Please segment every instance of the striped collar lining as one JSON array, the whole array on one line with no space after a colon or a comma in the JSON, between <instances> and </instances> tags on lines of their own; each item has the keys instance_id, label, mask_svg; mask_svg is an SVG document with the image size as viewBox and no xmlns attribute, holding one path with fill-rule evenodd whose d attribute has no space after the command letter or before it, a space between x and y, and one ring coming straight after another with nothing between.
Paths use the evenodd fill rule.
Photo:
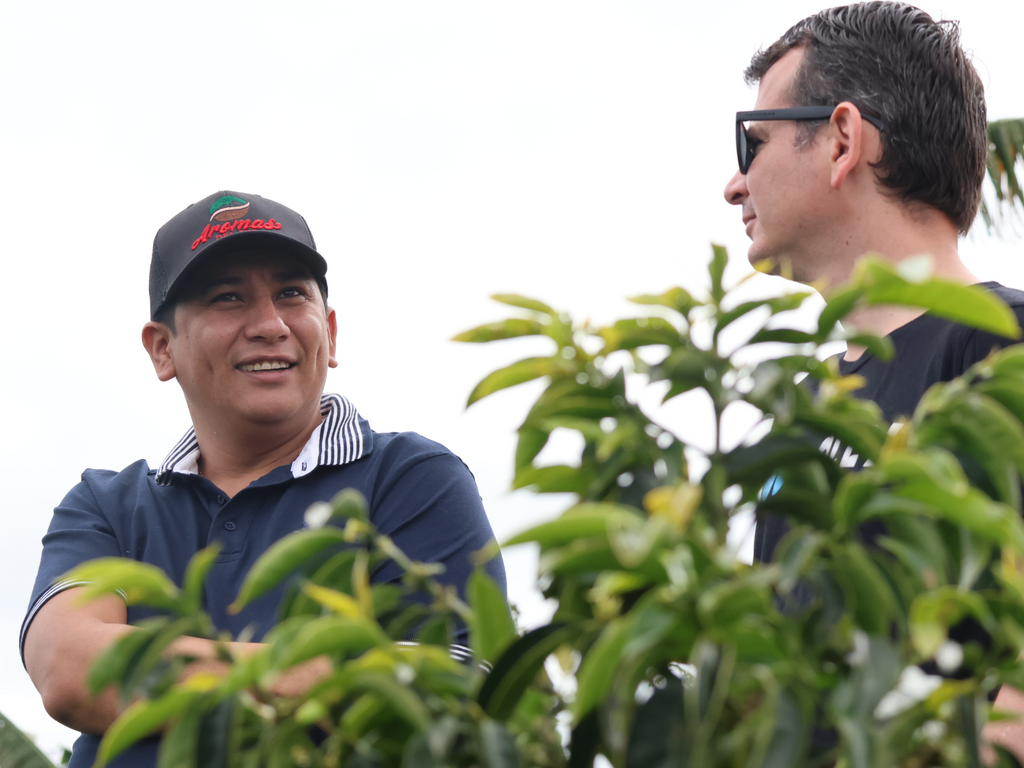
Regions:
<instances>
[{"instance_id":1,"label":"striped collar lining","mask_svg":"<svg viewBox=\"0 0 1024 768\"><path fill-rule=\"evenodd\" d=\"M313 431L299 455L291 465L292 475L297 478L308 474L319 465L339 466L356 461L372 450L372 439L369 424L360 417L353 404L344 397L337 394L323 394L321 398L322 423ZM169 485L173 474L198 474L199 447L194 428L190 428L162 462L156 476L156 482L160 485Z\"/></svg>"}]
</instances>

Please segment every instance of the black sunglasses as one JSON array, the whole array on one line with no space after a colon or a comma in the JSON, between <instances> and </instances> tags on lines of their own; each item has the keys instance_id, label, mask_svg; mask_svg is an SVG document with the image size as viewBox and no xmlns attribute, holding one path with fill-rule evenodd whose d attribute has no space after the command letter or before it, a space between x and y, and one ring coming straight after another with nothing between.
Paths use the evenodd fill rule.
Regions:
<instances>
[{"instance_id":1,"label":"black sunglasses","mask_svg":"<svg viewBox=\"0 0 1024 768\"><path fill-rule=\"evenodd\" d=\"M788 120L799 121L822 120L829 119L837 106L808 106L768 110L741 111L736 113L736 142L738 163L741 174L746 174L755 156L755 150L762 141L748 136L744 123L750 121L769 121ZM861 116L881 131L885 130L884 125L880 120L861 112Z\"/></svg>"}]
</instances>

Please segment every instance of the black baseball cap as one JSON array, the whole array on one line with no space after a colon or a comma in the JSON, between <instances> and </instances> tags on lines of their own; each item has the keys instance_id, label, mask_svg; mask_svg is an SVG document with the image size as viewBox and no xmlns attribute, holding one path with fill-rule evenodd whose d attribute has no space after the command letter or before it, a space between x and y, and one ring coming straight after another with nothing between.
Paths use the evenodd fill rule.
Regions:
<instances>
[{"instance_id":1,"label":"black baseball cap","mask_svg":"<svg viewBox=\"0 0 1024 768\"><path fill-rule=\"evenodd\" d=\"M259 248L282 251L296 256L307 265L314 277L326 287L327 262L317 251L309 228L302 216L285 206L257 195L222 190L186 208L161 227L155 236L150 273L151 319L169 302L173 302L198 268L215 256L247 249Z\"/></svg>"}]
</instances>

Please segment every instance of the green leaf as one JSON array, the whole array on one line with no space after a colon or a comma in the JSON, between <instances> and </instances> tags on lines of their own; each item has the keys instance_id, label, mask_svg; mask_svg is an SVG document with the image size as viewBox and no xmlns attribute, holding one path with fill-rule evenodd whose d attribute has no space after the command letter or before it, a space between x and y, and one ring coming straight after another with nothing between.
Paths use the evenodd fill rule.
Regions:
<instances>
[{"instance_id":1,"label":"green leaf","mask_svg":"<svg viewBox=\"0 0 1024 768\"><path fill-rule=\"evenodd\" d=\"M532 631L515 641L495 663L493 669L481 685L477 700L488 716L500 721L506 721L514 712L519 701L540 672L546 658L564 643L572 641L581 630L570 625L558 624L549 624Z\"/></svg>"},{"instance_id":2,"label":"green leaf","mask_svg":"<svg viewBox=\"0 0 1024 768\"><path fill-rule=\"evenodd\" d=\"M203 714L201 709L197 707L192 707L185 710L180 719L172 725L161 740L158 752L157 768L196 768L200 723Z\"/></svg>"},{"instance_id":3,"label":"green leaf","mask_svg":"<svg viewBox=\"0 0 1024 768\"><path fill-rule=\"evenodd\" d=\"M1020 376L1024 371L1024 345L1012 345L996 353L990 360L984 361L977 365L989 367L993 376L998 377L1007 376L1011 377Z\"/></svg>"},{"instance_id":4,"label":"green leaf","mask_svg":"<svg viewBox=\"0 0 1024 768\"><path fill-rule=\"evenodd\" d=\"M667 768L671 766L686 764L686 733L683 703L683 685L677 680L670 677L663 688L655 688L650 699L638 707L626 750L625 768ZM597 720L598 711L591 710L591 714L581 720L578 728L583 728L588 721ZM572 745L575 753L575 730ZM586 768L593 766L592 757Z\"/></svg>"},{"instance_id":5,"label":"green leaf","mask_svg":"<svg viewBox=\"0 0 1024 768\"><path fill-rule=\"evenodd\" d=\"M430 715L425 704L412 690L401 685L392 677L380 672L360 670L346 676L346 682L354 688L371 693L388 706L397 715L415 729L422 732L428 730L430 723Z\"/></svg>"},{"instance_id":6,"label":"green leaf","mask_svg":"<svg viewBox=\"0 0 1024 768\"><path fill-rule=\"evenodd\" d=\"M782 691L774 714L775 720L774 728L764 761L761 768L787 768L791 766L804 764L801 759L807 748L808 725L805 717L788 691Z\"/></svg>"},{"instance_id":7,"label":"green leaf","mask_svg":"<svg viewBox=\"0 0 1024 768\"><path fill-rule=\"evenodd\" d=\"M864 291L861 287L846 287L830 294L827 298L827 304L820 314L818 322L818 339L823 342L830 337L837 323L841 322L854 308L863 295Z\"/></svg>"},{"instance_id":8,"label":"green leaf","mask_svg":"<svg viewBox=\"0 0 1024 768\"><path fill-rule=\"evenodd\" d=\"M364 495L354 488L344 488L331 499L332 519L354 519L369 523L368 503Z\"/></svg>"},{"instance_id":9,"label":"green leaf","mask_svg":"<svg viewBox=\"0 0 1024 768\"><path fill-rule=\"evenodd\" d=\"M931 314L1010 339L1020 338L1021 330L1014 314L995 294L979 286L967 285L940 279L912 282L898 274L907 263L895 266L878 257L864 257L858 262L853 282L864 287L864 297L866 305L892 305L913 306L928 310Z\"/></svg>"},{"instance_id":10,"label":"green leaf","mask_svg":"<svg viewBox=\"0 0 1024 768\"><path fill-rule=\"evenodd\" d=\"M889 337L879 337L872 334L866 334L855 333L844 337L848 345L855 345L864 347L866 351L883 361L887 361L891 359L894 353L893 343Z\"/></svg>"},{"instance_id":11,"label":"green leaf","mask_svg":"<svg viewBox=\"0 0 1024 768\"><path fill-rule=\"evenodd\" d=\"M338 615L329 615L311 621L303 626L291 641L276 653L281 654L275 665L281 669L287 669L322 654L347 656L362 652L373 647L382 647L389 644L389 640L375 622Z\"/></svg>"},{"instance_id":12,"label":"green leaf","mask_svg":"<svg viewBox=\"0 0 1024 768\"><path fill-rule=\"evenodd\" d=\"M513 484L514 489L533 486L536 493L561 493L565 492L582 493L585 489L586 480L578 467L555 465L556 466L534 467L530 466L521 468L516 472Z\"/></svg>"},{"instance_id":13,"label":"green leaf","mask_svg":"<svg viewBox=\"0 0 1024 768\"><path fill-rule=\"evenodd\" d=\"M454 336L451 341L471 343L482 343L534 335L542 335L545 327L537 320L521 318L511 318L506 320L482 325Z\"/></svg>"},{"instance_id":14,"label":"green leaf","mask_svg":"<svg viewBox=\"0 0 1024 768\"><path fill-rule=\"evenodd\" d=\"M709 273L711 280L711 297L716 304L720 303L725 295L725 289L723 283L724 272L728 262L728 255L726 250L723 246L712 245L713 253L711 262L709 266Z\"/></svg>"},{"instance_id":15,"label":"green leaf","mask_svg":"<svg viewBox=\"0 0 1024 768\"><path fill-rule=\"evenodd\" d=\"M834 470L834 462L819 450L817 444L810 442L805 438L779 433L773 433L757 443L735 449L726 456L725 464L729 477L729 484L740 482L764 482L781 468L803 461L811 461L831 465L827 468Z\"/></svg>"},{"instance_id":16,"label":"green leaf","mask_svg":"<svg viewBox=\"0 0 1024 768\"><path fill-rule=\"evenodd\" d=\"M974 384L974 390L998 402L1011 413L1017 421L1024 421L1024 380L1003 375L995 379L982 381Z\"/></svg>"},{"instance_id":17,"label":"green leaf","mask_svg":"<svg viewBox=\"0 0 1024 768\"><path fill-rule=\"evenodd\" d=\"M205 713L201 721L199 729L197 751L198 755L197 768L225 768L229 765L231 738L232 740L231 727L235 709L235 701L231 697L217 703L211 711Z\"/></svg>"},{"instance_id":18,"label":"green leaf","mask_svg":"<svg viewBox=\"0 0 1024 768\"><path fill-rule=\"evenodd\" d=\"M663 306L674 310L686 317L693 308L702 304L693 298L684 288L675 287L659 295L643 295L632 297L628 300L636 304Z\"/></svg>"},{"instance_id":19,"label":"green leaf","mask_svg":"<svg viewBox=\"0 0 1024 768\"><path fill-rule=\"evenodd\" d=\"M529 427L524 424L519 430L515 458L515 470L532 465L533 460L546 445L550 437L550 430Z\"/></svg>"},{"instance_id":20,"label":"green leaf","mask_svg":"<svg viewBox=\"0 0 1024 768\"><path fill-rule=\"evenodd\" d=\"M971 616L984 625L991 625L991 615L984 600L978 593L947 586L919 595L910 606L909 621L912 641L916 650L926 659L931 658L948 636L948 630L957 624L966 616Z\"/></svg>"},{"instance_id":21,"label":"green leaf","mask_svg":"<svg viewBox=\"0 0 1024 768\"><path fill-rule=\"evenodd\" d=\"M994 228L998 234L1006 208L1019 214L1024 208L1024 190L1017 175L1017 167L1024 158L1024 119L1004 119L989 122L988 128L989 148L987 159L987 168L992 188L999 203L998 209L999 219L994 220L983 199L982 214L990 231Z\"/></svg>"},{"instance_id":22,"label":"green leaf","mask_svg":"<svg viewBox=\"0 0 1024 768\"><path fill-rule=\"evenodd\" d=\"M899 496L923 502L930 507L935 515L967 528L998 545L1010 543L1019 550L1024 551L1024 527L1018 514L1008 506L991 500L984 493L972 488L959 497L939 488L932 482L924 478L907 482L895 492Z\"/></svg>"},{"instance_id":23,"label":"green leaf","mask_svg":"<svg viewBox=\"0 0 1024 768\"><path fill-rule=\"evenodd\" d=\"M469 623L471 645L479 658L492 661L517 637L515 624L508 607L504 594L482 568L475 568L466 585L466 594L474 615Z\"/></svg>"},{"instance_id":24,"label":"green leaf","mask_svg":"<svg viewBox=\"0 0 1024 768\"><path fill-rule=\"evenodd\" d=\"M56 768L53 764L35 745L33 741L16 727L8 718L0 713L0 764L5 768Z\"/></svg>"},{"instance_id":25,"label":"green leaf","mask_svg":"<svg viewBox=\"0 0 1024 768\"><path fill-rule=\"evenodd\" d=\"M1024 427L1008 410L995 400L978 392L967 392L948 401L941 410L929 413L916 425L919 442L945 444L952 436L966 452L982 465L999 494L999 499L1016 507L1019 497L1020 477L1024 475Z\"/></svg>"},{"instance_id":26,"label":"green leaf","mask_svg":"<svg viewBox=\"0 0 1024 768\"><path fill-rule=\"evenodd\" d=\"M554 317L558 314L552 308L540 301L519 295L515 294L495 294L490 297L496 301L508 305L526 309Z\"/></svg>"},{"instance_id":27,"label":"green leaf","mask_svg":"<svg viewBox=\"0 0 1024 768\"><path fill-rule=\"evenodd\" d=\"M862 722L848 717L841 717L836 719L836 726L846 753L850 756L847 762L852 768L872 768L870 756L872 752L872 737Z\"/></svg>"},{"instance_id":28,"label":"green leaf","mask_svg":"<svg viewBox=\"0 0 1024 768\"><path fill-rule=\"evenodd\" d=\"M577 364L559 357L535 357L521 360L506 367L493 372L478 383L470 395L466 406L468 406L497 391L545 376L569 375L575 373Z\"/></svg>"},{"instance_id":29,"label":"green leaf","mask_svg":"<svg viewBox=\"0 0 1024 768\"><path fill-rule=\"evenodd\" d=\"M203 590L206 577L223 547L218 541L214 544L197 552L191 559L186 569L182 594L182 604L187 613L195 613L201 610L203 606Z\"/></svg>"},{"instance_id":30,"label":"green leaf","mask_svg":"<svg viewBox=\"0 0 1024 768\"><path fill-rule=\"evenodd\" d=\"M181 608L178 589L162 570L150 564L127 559L110 557L92 560L82 564L63 576L59 580L81 583L79 599L83 602L108 594L121 593L128 605L142 604L177 612Z\"/></svg>"},{"instance_id":31,"label":"green leaf","mask_svg":"<svg viewBox=\"0 0 1024 768\"><path fill-rule=\"evenodd\" d=\"M976 709L976 703L974 697L963 695L958 697L956 701L957 717L966 748L969 768L982 768L983 763L980 754L981 742L980 725Z\"/></svg>"},{"instance_id":32,"label":"green leaf","mask_svg":"<svg viewBox=\"0 0 1024 768\"><path fill-rule=\"evenodd\" d=\"M836 686L831 697L832 709L838 714L854 718L862 722L867 720L877 727L873 720L869 720L883 696L895 687L904 666L892 641L883 636L868 636L858 633L866 647L863 661L852 669L849 675ZM839 717L836 722L840 722L845 718ZM889 626L884 630L889 633Z\"/></svg>"},{"instance_id":33,"label":"green leaf","mask_svg":"<svg viewBox=\"0 0 1024 768\"><path fill-rule=\"evenodd\" d=\"M401 763L401 768L440 768L440 765L432 753L427 734L416 733L406 742Z\"/></svg>"},{"instance_id":34,"label":"green leaf","mask_svg":"<svg viewBox=\"0 0 1024 768\"><path fill-rule=\"evenodd\" d=\"M653 317L647 318L619 320L612 325L601 328L598 333L606 342L601 354L606 354L618 350L630 350L649 345L678 345L680 341L680 334L673 326L662 318Z\"/></svg>"},{"instance_id":35,"label":"green leaf","mask_svg":"<svg viewBox=\"0 0 1024 768\"><path fill-rule=\"evenodd\" d=\"M764 329L757 332L748 342L748 344L755 344L769 342L778 342L792 344L798 344L813 343L817 340L813 334L802 331L787 329Z\"/></svg>"},{"instance_id":36,"label":"green leaf","mask_svg":"<svg viewBox=\"0 0 1024 768\"><path fill-rule=\"evenodd\" d=\"M697 602L698 616L704 626L714 627L716 632L728 632L733 624L742 619L767 614L772 604L768 589L764 586L745 582L737 578L707 588L701 592Z\"/></svg>"},{"instance_id":37,"label":"green leaf","mask_svg":"<svg viewBox=\"0 0 1024 768\"><path fill-rule=\"evenodd\" d=\"M519 534L506 541L503 546L511 546L522 543L535 542L544 550L594 536L606 537L608 517L615 511L634 515L642 524L643 518L632 508L610 503L586 503L575 506L558 519L547 523L543 523Z\"/></svg>"},{"instance_id":38,"label":"green leaf","mask_svg":"<svg viewBox=\"0 0 1024 768\"><path fill-rule=\"evenodd\" d=\"M515 741L504 725L491 719L485 719L480 722L478 730L481 762L483 768L519 768L520 760Z\"/></svg>"},{"instance_id":39,"label":"green leaf","mask_svg":"<svg viewBox=\"0 0 1024 768\"><path fill-rule=\"evenodd\" d=\"M889 630L891 621L898 611L897 601L891 587L863 547L853 542L848 542L834 553L835 575L838 580L852 590L854 615L859 626L870 634L881 634Z\"/></svg>"},{"instance_id":40,"label":"green leaf","mask_svg":"<svg viewBox=\"0 0 1024 768\"><path fill-rule=\"evenodd\" d=\"M87 686L92 693L98 693L109 685L123 683L131 670L136 665L148 646L167 624L167 620L159 619L152 623L141 626L134 631L124 635L106 649L94 662L90 668L87 680Z\"/></svg>"},{"instance_id":41,"label":"green leaf","mask_svg":"<svg viewBox=\"0 0 1024 768\"><path fill-rule=\"evenodd\" d=\"M256 562L247 574L236 599L228 608L229 612L235 614L242 610L247 604L276 586L309 559L328 548L345 543L345 533L340 529L330 526L317 530L301 530L288 535L274 543Z\"/></svg>"},{"instance_id":42,"label":"green leaf","mask_svg":"<svg viewBox=\"0 0 1024 768\"><path fill-rule=\"evenodd\" d=\"M96 767L101 768L133 744L150 735L167 722L182 715L202 695L198 692L175 689L159 699L138 701L123 712L105 733L98 749Z\"/></svg>"},{"instance_id":43,"label":"green leaf","mask_svg":"<svg viewBox=\"0 0 1024 768\"><path fill-rule=\"evenodd\" d=\"M616 558L623 568L629 570L636 568L649 557L666 525L665 520L658 518L650 518L646 520L632 511L611 514L607 520L607 540Z\"/></svg>"},{"instance_id":44,"label":"green leaf","mask_svg":"<svg viewBox=\"0 0 1024 768\"><path fill-rule=\"evenodd\" d=\"M745 302L738 305L730 310L720 313L716 321L716 332L720 333L729 325L753 311L765 307L770 309L772 315L798 308L811 293L801 292L778 297Z\"/></svg>"},{"instance_id":45,"label":"green leaf","mask_svg":"<svg viewBox=\"0 0 1024 768\"><path fill-rule=\"evenodd\" d=\"M342 592L352 593L353 588L351 576L357 549L349 548L330 556L309 578L309 583L320 586L328 586ZM279 608L279 621L288 618L307 615L318 616L322 613L322 605L305 593L297 583L289 589Z\"/></svg>"},{"instance_id":46,"label":"green leaf","mask_svg":"<svg viewBox=\"0 0 1024 768\"><path fill-rule=\"evenodd\" d=\"M571 707L574 721L578 722L592 710L605 696L611 687L613 679L622 662L621 656L624 648L630 639L634 622L625 617L621 617L609 623L584 658L577 676L578 686L576 698Z\"/></svg>"},{"instance_id":47,"label":"green leaf","mask_svg":"<svg viewBox=\"0 0 1024 768\"><path fill-rule=\"evenodd\" d=\"M587 442L596 442L605 438L605 434L600 425L600 420L591 418L584 418L573 416L554 416L543 421L543 429L549 432L559 428L579 431Z\"/></svg>"},{"instance_id":48,"label":"green leaf","mask_svg":"<svg viewBox=\"0 0 1024 768\"><path fill-rule=\"evenodd\" d=\"M198 628L199 618L187 616L176 620L164 623L159 632L141 649L136 661L125 671L130 672L122 682L122 696L134 694L138 688L143 688L148 680L152 679L154 674L167 674L171 672L170 665L166 657L166 650L176 639L184 635L199 635ZM147 695L152 695L151 691L146 691Z\"/></svg>"}]
</instances>

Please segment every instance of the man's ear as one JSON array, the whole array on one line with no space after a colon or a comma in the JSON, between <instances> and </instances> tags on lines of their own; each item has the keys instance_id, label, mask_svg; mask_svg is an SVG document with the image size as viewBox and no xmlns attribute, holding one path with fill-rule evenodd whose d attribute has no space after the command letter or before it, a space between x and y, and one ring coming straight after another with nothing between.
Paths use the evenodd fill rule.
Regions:
<instances>
[{"instance_id":1,"label":"man's ear","mask_svg":"<svg viewBox=\"0 0 1024 768\"><path fill-rule=\"evenodd\" d=\"M327 307L327 317L329 337L330 342L329 349L330 356L329 359L329 367L334 368L338 366L336 355L337 321L336 313L333 308Z\"/></svg>"},{"instance_id":2,"label":"man's ear","mask_svg":"<svg viewBox=\"0 0 1024 768\"><path fill-rule=\"evenodd\" d=\"M170 341L173 334L168 326L160 322L150 321L145 324L142 330L142 342L150 357L157 375L161 381L167 381L176 377L176 371L170 349Z\"/></svg>"},{"instance_id":3,"label":"man's ear","mask_svg":"<svg viewBox=\"0 0 1024 768\"><path fill-rule=\"evenodd\" d=\"M851 102L841 102L834 110L830 120L831 133L829 158L831 167L830 182L833 189L839 189L865 156L863 121L859 109Z\"/></svg>"}]
</instances>

